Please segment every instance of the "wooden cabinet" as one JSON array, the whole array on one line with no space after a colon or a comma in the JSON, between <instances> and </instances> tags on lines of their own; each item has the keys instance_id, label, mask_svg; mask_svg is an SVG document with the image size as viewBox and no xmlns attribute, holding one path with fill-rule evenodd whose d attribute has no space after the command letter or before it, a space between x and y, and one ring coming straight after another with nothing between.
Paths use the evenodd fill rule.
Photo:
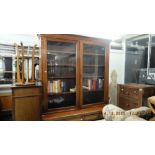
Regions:
<instances>
[{"instance_id":1,"label":"wooden cabinet","mask_svg":"<svg viewBox=\"0 0 155 155\"><path fill-rule=\"evenodd\" d=\"M119 107L123 108L123 109L127 110L140 107L143 106L147 106L147 98L154 95L155 93L155 86L148 85L142 84L130 83L128 84L119 84L118 87L118 103Z\"/></svg>"},{"instance_id":2,"label":"wooden cabinet","mask_svg":"<svg viewBox=\"0 0 155 155\"><path fill-rule=\"evenodd\" d=\"M19 87L12 87L12 98L13 108L12 112L13 116L13 120L20 121L37 121L41 120L41 111L42 93L42 86L21 86Z\"/></svg>"},{"instance_id":3,"label":"wooden cabinet","mask_svg":"<svg viewBox=\"0 0 155 155\"><path fill-rule=\"evenodd\" d=\"M85 117L87 121L88 120L95 119L101 111L104 105L108 103L108 93L109 55L109 40L99 39L73 35L56 35L47 34L45 35L41 35L41 47L43 72L42 72L44 91L44 99L43 110L44 108L43 120L71 120L84 120ZM91 115L88 117L90 113L93 113L95 108L99 109L94 114L95 116ZM82 109L85 112L81 112ZM66 118L61 118L64 116Z\"/></svg>"}]
</instances>

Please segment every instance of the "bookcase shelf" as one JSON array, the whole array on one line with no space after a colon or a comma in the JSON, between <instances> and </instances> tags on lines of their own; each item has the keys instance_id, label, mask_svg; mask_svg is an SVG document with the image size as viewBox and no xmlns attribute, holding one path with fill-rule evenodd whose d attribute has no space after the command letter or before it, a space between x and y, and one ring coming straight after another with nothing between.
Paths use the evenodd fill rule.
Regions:
<instances>
[{"instance_id":1,"label":"bookcase shelf","mask_svg":"<svg viewBox=\"0 0 155 155\"><path fill-rule=\"evenodd\" d=\"M76 67L76 65L68 64L69 65L65 64L61 64L57 65L58 64L52 65L48 64L48 67Z\"/></svg>"},{"instance_id":2,"label":"bookcase shelf","mask_svg":"<svg viewBox=\"0 0 155 155\"><path fill-rule=\"evenodd\" d=\"M82 77L86 79L89 78L103 78L105 76L97 76L92 75L88 76L84 76Z\"/></svg>"},{"instance_id":3,"label":"bookcase shelf","mask_svg":"<svg viewBox=\"0 0 155 155\"><path fill-rule=\"evenodd\" d=\"M90 93L93 92L91 93L96 92L103 92L103 88L102 90L83 90L84 93Z\"/></svg>"},{"instance_id":4,"label":"bookcase shelf","mask_svg":"<svg viewBox=\"0 0 155 155\"><path fill-rule=\"evenodd\" d=\"M77 77L73 76L66 76L62 77L49 77L47 78L51 80L58 79L75 79Z\"/></svg>"},{"instance_id":5,"label":"bookcase shelf","mask_svg":"<svg viewBox=\"0 0 155 155\"><path fill-rule=\"evenodd\" d=\"M86 112L92 106L92 112L95 112L95 116L98 116L99 113L101 113L101 108L96 114L95 107L101 107L108 103L108 77L109 49L109 42L108 40L84 37L83 36L67 35L46 35L44 33L41 37L42 60L43 68L44 98L44 115L48 115L52 114L55 115L62 116L64 111L72 111L77 110L77 111L83 119L83 114L80 114L80 112L83 108ZM71 114L70 119L74 116ZM84 85L86 89L82 89Z\"/></svg>"},{"instance_id":6,"label":"bookcase shelf","mask_svg":"<svg viewBox=\"0 0 155 155\"><path fill-rule=\"evenodd\" d=\"M56 53L60 53L59 54L61 53L66 54L71 54L75 55L75 53L74 52L70 52L60 51L56 51L51 50L50 52L52 51L52 53L50 53L48 51L47 55L56 55Z\"/></svg>"},{"instance_id":7,"label":"bookcase shelf","mask_svg":"<svg viewBox=\"0 0 155 155\"><path fill-rule=\"evenodd\" d=\"M60 95L64 95L75 94L77 92L61 92L59 93L48 93L49 96Z\"/></svg>"},{"instance_id":8,"label":"bookcase shelf","mask_svg":"<svg viewBox=\"0 0 155 155\"><path fill-rule=\"evenodd\" d=\"M104 66L102 65L84 65L84 67L103 67L104 69Z\"/></svg>"},{"instance_id":9,"label":"bookcase shelf","mask_svg":"<svg viewBox=\"0 0 155 155\"><path fill-rule=\"evenodd\" d=\"M89 56L104 56L102 57L106 56L104 54L92 53L84 53L84 55Z\"/></svg>"}]
</instances>

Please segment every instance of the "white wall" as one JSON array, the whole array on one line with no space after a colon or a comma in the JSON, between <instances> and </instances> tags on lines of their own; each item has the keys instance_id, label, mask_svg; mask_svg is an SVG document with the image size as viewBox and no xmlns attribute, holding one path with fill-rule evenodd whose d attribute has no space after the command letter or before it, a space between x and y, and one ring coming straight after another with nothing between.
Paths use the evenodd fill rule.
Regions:
<instances>
[{"instance_id":1,"label":"white wall","mask_svg":"<svg viewBox=\"0 0 155 155\"><path fill-rule=\"evenodd\" d=\"M39 47L40 43L38 36L35 34L0 34L0 44L9 44L13 45L15 43L20 44L22 41L24 45L27 46L34 46L34 44L37 44Z\"/></svg>"},{"instance_id":2,"label":"white wall","mask_svg":"<svg viewBox=\"0 0 155 155\"><path fill-rule=\"evenodd\" d=\"M122 84L124 83L125 63L125 52L122 50L117 50L111 49L110 52L109 70L109 93L110 101L109 103L116 105L118 105L117 100L117 84ZM114 69L117 73L117 80L115 83L115 79L112 83L111 78L111 74ZM114 80L114 75L113 78Z\"/></svg>"},{"instance_id":3,"label":"white wall","mask_svg":"<svg viewBox=\"0 0 155 155\"><path fill-rule=\"evenodd\" d=\"M123 50L119 50L111 49L110 52L109 68L109 84L111 81L111 74L112 70L116 70L117 74L117 83L122 84L124 83L124 79L125 73L124 75L125 71L125 52Z\"/></svg>"}]
</instances>

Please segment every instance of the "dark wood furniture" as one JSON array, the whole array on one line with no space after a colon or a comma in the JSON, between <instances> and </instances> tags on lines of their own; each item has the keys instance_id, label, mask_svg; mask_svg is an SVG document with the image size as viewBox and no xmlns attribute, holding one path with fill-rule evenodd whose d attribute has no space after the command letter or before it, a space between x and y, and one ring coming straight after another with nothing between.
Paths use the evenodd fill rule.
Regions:
<instances>
[{"instance_id":1,"label":"dark wood furniture","mask_svg":"<svg viewBox=\"0 0 155 155\"><path fill-rule=\"evenodd\" d=\"M143 106L147 106L147 98L154 95L155 93L155 86L142 84L130 83L128 84L118 84L118 102L117 102L119 107L124 108L122 109L127 110L140 107Z\"/></svg>"},{"instance_id":2,"label":"dark wood furniture","mask_svg":"<svg viewBox=\"0 0 155 155\"><path fill-rule=\"evenodd\" d=\"M41 110L42 92L42 86L14 86L16 87L12 87L12 98L13 108L12 112L13 116L13 120L18 121L37 121L41 120Z\"/></svg>"},{"instance_id":3,"label":"dark wood furniture","mask_svg":"<svg viewBox=\"0 0 155 155\"><path fill-rule=\"evenodd\" d=\"M41 61L43 68L42 74L44 90L44 97L43 108L44 112L42 116L42 120L95 120L101 118L101 111L104 105L108 103L108 89L109 81L108 83L109 75L109 40L100 39L74 35L42 34L41 37L41 45L42 61Z\"/></svg>"}]
</instances>

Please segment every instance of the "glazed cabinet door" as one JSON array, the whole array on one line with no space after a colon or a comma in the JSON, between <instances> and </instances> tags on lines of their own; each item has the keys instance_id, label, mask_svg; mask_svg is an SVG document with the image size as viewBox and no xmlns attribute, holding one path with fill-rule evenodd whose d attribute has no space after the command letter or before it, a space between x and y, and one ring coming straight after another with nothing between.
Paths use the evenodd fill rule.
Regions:
<instances>
[{"instance_id":1,"label":"glazed cabinet door","mask_svg":"<svg viewBox=\"0 0 155 155\"><path fill-rule=\"evenodd\" d=\"M88 105L93 104L91 105L103 103L104 101L104 89L105 71L105 49L104 45L97 44L86 42L82 42L80 45L81 53L82 57L81 62L81 95L81 99L80 99L82 106Z\"/></svg>"},{"instance_id":2,"label":"glazed cabinet door","mask_svg":"<svg viewBox=\"0 0 155 155\"><path fill-rule=\"evenodd\" d=\"M59 40L55 40L47 39L46 42L46 53L45 62L48 62L47 63L44 69L46 71L44 77L45 75L44 81L46 81L46 88L43 90L46 91L47 97L46 95L47 105L48 109L61 109L65 108L76 107L78 100L78 94L76 93L78 88L78 81L76 77L78 76L77 67L78 63L77 59L78 43L74 41Z\"/></svg>"}]
</instances>

